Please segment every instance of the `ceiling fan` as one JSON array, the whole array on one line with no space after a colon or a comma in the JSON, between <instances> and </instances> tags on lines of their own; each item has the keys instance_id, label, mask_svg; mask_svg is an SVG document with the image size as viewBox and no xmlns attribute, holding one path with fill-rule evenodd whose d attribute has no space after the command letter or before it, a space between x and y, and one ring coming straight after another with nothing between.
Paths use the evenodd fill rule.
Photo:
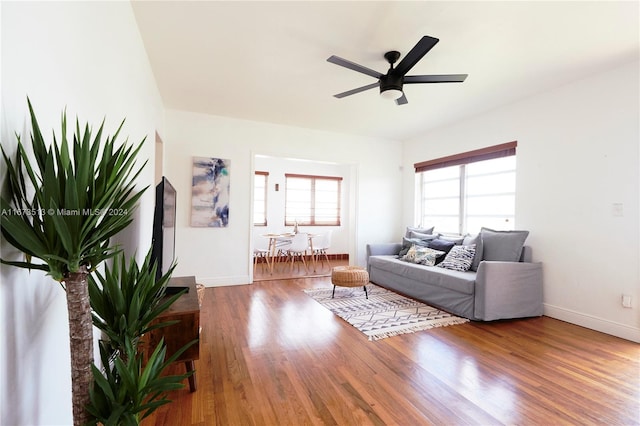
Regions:
<instances>
[{"instance_id":1,"label":"ceiling fan","mask_svg":"<svg viewBox=\"0 0 640 426\"><path fill-rule=\"evenodd\" d=\"M424 35L418 42L394 68L394 64L400 59L400 52L396 51L385 52L384 57L390 65L389 70L384 74L334 55L328 58L327 61L376 78L378 82L337 94L333 97L342 98L374 88L379 87L381 96L390 99L394 99L397 105L407 104L408 101L403 91L403 84L432 83L450 83L463 82L468 75L464 74L434 75L425 75L407 76L406 73L428 52L438 43L439 39Z\"/></svg>"}]
</instances>

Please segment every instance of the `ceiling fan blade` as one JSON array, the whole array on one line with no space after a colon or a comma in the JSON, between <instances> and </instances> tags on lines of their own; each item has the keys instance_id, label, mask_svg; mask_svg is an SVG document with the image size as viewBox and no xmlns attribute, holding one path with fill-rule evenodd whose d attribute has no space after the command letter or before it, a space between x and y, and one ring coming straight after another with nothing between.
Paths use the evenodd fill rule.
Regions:
<instances>
[{"instance_id":1,"label":"ceiling fan blade","mask_svg":"<svg viewBox=\"0 0 640 426\"><path fill-rule=\"evenodd\" d=\"M409 76L405 76L403 80L404 84L421 83L446 83L463 82L467 78L468 74L450 74L448 75L429 75Z\"/></svg>"},{"instance_id":2,"label":"ceiling fan blade","mask_svg":"<svg viewBox=\"0 0 640 426\"><path fill-rule=\"evenodd\" d=\"M374 88L379 87L379 82L377 82L371 84L354 89L334 95L334 97L338 98L342 98L351 95L355 94Z\"/></svg>"},{"instance_id":3,"label":"ceiling fan blade","mask_svg":"<svg viewBox=\"0 0 640 426\"><path fill-rule=\"evenodd\" d=\"M423 36L419 41L403 58L394 69L394 74L404 76L425 54L439 42L439 39L428 36Z\"/></svg>"},{"instance_id":4,"label":"ceiling fan blade","mask_svg":"<svg viewBox=\"0 0 640 426\"><path fill-rule=\"evenodd\" d=\"M339 57L334 55L333 55L327 59L327 61L346 68L368 75L377 79L379 79L383 74L371 69L355 63Z\"/></svg>"},{"instance_id":5,"label":"ceiling fan blade","mask_svg":"<svg viewBox=\"0 0 640 426\"><path fill-rule=\"evenodd\" d=\"M399 105L403 105L408 103L408 101L404 92L403 92L402 96L394 101L397 103L395 104Z\"/></svg>"}]
</instances>

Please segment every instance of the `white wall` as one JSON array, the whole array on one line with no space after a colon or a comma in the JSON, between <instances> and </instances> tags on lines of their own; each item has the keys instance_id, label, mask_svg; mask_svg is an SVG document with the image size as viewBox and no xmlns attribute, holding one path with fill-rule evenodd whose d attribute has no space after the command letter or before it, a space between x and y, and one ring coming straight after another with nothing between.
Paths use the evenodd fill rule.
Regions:
<instances>
[{"instance_id":1,"label":"white wall","mask_svg":"<svg viewBox=\"0 0 640 426\"><path fill-rule=\"evenodd\" d=\"M15 132L22 134L24 143L29 141L27 95L31 98L45 137L50 137L52 128L59 133L61 113L66 106L69 120L73 123L77 114L81 123L88 122L97 127L106 116L105 132L112 134L122 119L127 119L121 135L130 137L130 142L138 142L147 134L149 139L139 157L154 162L154 130L162 131L163 108L129 2L1 2L1 107L0 138L3 148L13 157L16 146ZM67 425L72 423L67 314L65 296L59 284L40 273L0 266L0 425ZM150 244L154 197L151 191L143 199L134 224L127 230L127 236L120 239L130 254L136 248L143 256ZM0 245L2 258L14 260L21 257L5 240ZM153 183L153 166L148 166L139 180L141 186ZM4 162L0 175L5 176Z\"/></svg>"},{"instance_id":2,"label":"white wall","mask_svg":"<svg viewBox=\"0 0 640 426\"><path fill-rule=\"evenodd\" d=\"M166 175L178 191L178 202L176 235L177 275L195 275L200 283L207 285L228 285L249 283L252 268L251 257L251 193L253 184L254 158L256 154L348 164L350 168L350 194L354 207L348 220L354 236L349 248L352 264L364 265L365 244L374 239L378 241L390 240L400 232L400 220L397 207L402 203L398 189L402 186L400 169L401 157L401 145L397 142L205 115L172 110L168 110L166 119L167 131L165 139ZM228 228L190 228L190 202L191 166L193 156L225 158L230 160L231 189L230 194L230 219Z\"/></svg>"},{"instance_id":3,"label":"white wall","mask_svg":"<svg viewBox=\"0 0 640 426\"><path fill-rule=\"evenodd\" d=\"M404 196L405 223L412 221L414 208L414 189L412 185L413 163L496 144L517 140L516 228L531 230L527 244L532 246L535 260L544 263L544 291L545 313L550 316L640 342L640 293L639 158L639 64L635 62L538 95L456 124L438 129L406 142L404 146L405 185ZM634 305L631 310L621 307L621 294L632 295ZM616 203L623 204L623 216L615 216L612 211Z\"/></svg>"}]
</instances>

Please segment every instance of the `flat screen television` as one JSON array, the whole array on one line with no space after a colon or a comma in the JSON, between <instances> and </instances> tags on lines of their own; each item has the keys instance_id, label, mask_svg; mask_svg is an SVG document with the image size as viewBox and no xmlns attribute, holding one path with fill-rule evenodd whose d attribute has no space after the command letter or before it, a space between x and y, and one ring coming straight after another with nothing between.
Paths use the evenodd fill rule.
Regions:
<instances>
[{"instance_id":1,"label":"flat screen television","mask_svg":"<svg viewBox=\"0 0 640 426\"><path fill-rule=\"evenodd\" d=\"M177 194L175 189L165 176L156 187L156 196L153 225L152 252L152 261L157 263L156 279L158 279L169 270L175 258L175 240L176 218L176 208Z\"/></svg>"}]
</instances>

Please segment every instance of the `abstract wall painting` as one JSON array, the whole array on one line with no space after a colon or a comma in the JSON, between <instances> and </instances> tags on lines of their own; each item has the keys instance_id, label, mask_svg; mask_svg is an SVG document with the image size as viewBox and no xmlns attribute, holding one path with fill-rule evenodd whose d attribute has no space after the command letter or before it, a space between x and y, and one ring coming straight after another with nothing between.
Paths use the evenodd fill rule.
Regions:
<instances>
[{"instance_id":1,"label":"abstract wall painting","mask_svg":"<svg viewBox=\"0 0 640 426\"><path fill-rule=\"evenodd\" d=\"M229 196L230 184L229 165L230 161L225 159L202 157L193 157L192 202L191 227L227 227L229 220Z\"/></svg>"}]
</instances>

